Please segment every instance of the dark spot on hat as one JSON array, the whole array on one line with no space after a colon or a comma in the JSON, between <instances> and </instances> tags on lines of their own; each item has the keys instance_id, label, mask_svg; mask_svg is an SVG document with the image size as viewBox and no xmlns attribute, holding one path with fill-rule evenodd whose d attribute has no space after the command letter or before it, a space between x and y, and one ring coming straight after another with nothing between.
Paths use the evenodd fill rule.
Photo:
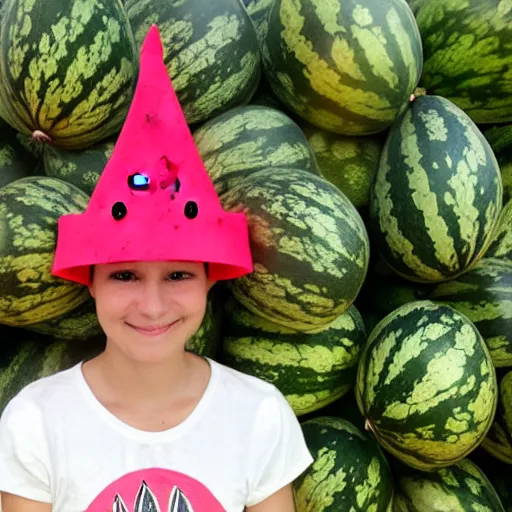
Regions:
<instances>
[{"instance_id":1,"label":"dark spot on hat","mask_svg":"<svg viewBox=\"0 0 512 512\"><path fill-rule=\"evenodd\" d=\"M120 220L124 218L125 217L127 213L127 209L124 203L122 202L116 202L113 206L111 211L112 215L115 220Z\"/></svg>"},{"instance_id":2,"label":"dark spot on hat","mask_svg":"<svg viewBox=\"0 0 512 512\"><path fill-rule=\"evenodd\" d=\"M194 219L198 214L198 206L196 202L192 201L188 201L185 206L184 212L186 217L189 219Z\"/></svg>"},{"instance_id":3,"label":"dark spot on hat","mask_svg":"<svg viewBox=\"0 0 512 512\"><path fill-rule=\"evenodd\" d=\"M174 185L175 192L179 192L181 185L181 183L179 179L177 177Z\"/></svg>"}]
</instances>

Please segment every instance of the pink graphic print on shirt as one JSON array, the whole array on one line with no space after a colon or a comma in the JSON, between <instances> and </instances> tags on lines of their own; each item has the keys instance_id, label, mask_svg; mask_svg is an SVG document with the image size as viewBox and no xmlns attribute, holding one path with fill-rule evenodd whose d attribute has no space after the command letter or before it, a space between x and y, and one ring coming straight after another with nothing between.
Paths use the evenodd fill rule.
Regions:
<instances>
[{"instance_id":1,"label":"pink graphic print on shirt","mask_svg":"<svg viewBox=\"0 0 512 512\"><path fill-rule=\"evenodd\" d=\"M128 474L111 483L91 504L85 512L226 512L224 508L206 487L198 481L179 472L163 469L155 468L140 470Z\"/></svg>"}]
</instances>

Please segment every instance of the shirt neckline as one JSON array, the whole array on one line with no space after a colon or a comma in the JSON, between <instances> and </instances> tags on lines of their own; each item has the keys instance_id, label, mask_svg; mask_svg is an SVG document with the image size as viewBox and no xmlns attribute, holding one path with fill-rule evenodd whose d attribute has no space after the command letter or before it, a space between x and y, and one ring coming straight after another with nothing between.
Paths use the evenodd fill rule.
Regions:
<instances>
[{"instance_id":1,"label":"shirt neckline","mask_svg":"<svg viewBox=\"0 0 512 512\"><path fill-rule=\"evenodd\" d=\"M81 392L89 405L93 408L97 415L107 422L110 426L125 436L140 441L148 443L168 441L173 440L184 435L201 419L210 403L214 394L218 379L218 368L216 362L210 358L203 356L210 366L210 378L203 394L193 410L180 424L165 430L158 432L154 432L141 430L126 423L109 411L96 397L89 386L82 371L83 360L74 367L77 382Z\"/></svg>"}]
</instances>

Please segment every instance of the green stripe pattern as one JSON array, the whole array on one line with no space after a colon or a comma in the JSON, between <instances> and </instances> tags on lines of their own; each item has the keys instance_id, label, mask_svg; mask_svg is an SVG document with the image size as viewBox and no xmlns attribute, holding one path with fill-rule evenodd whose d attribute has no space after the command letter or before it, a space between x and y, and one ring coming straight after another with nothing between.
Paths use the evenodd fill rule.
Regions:
<instances>
[{"instance_id":1,"label":"green stripe pattern","mask_svg":"<svg viewBox=\"0 0 512 512\"><path fill-rule=\"evenodd\" d=\"M503 208L500 215L493 237L491 245L486 253L485 257L490 257L502 259L511 263L512 263L512 197Z\"/></svg>"},{"instance_id":2,"label":"green stripe pattern","mask_svg":"<svg viewBox=\"0 0 512 512\"><path fill-rule=\"evenodd\" d=\"M97 318L95 302L92 298L85 302L73 310L53 319L35 324L24 326L29 331L49 336L55 339L61 340L78 341L86 341L93 337L102 335L102 330Z\"/></svg>"},{"instance_id":3,"label":"green stripe pattern","mask_svg":"<svg viewBox=\"0 0 512 512\"><path fill-rule=\"evenodd\" d=\"M253 22L257 32L259 40L262 41L265 37L268 30L268 16L274 0L242 0Z\"/></svg>"},{"instance_id":4,"label":"green stripe pattern","mask_svg":"<svg viewBox=\"0 0 512 512\"><path fill-rule=\"evenodd\" d=\"M494 126L482 132L490 144L497 158L500 167L504 191L504 202L506 202L512 198L512 124Z\"/></svg>"},{"instance_id":5,"label":"green stripe pattern","mask_svg":"<svg viewBox=\"0 0 512 512\"><path fill-rule=\"evenodd\" d=\"M505 512L496 491L486 476L479 467L468 459L464 459L453 466L429 473L419 471L400 465L393 472L396 484L393 512L427 512L438 511L461 512Z\"/></svg>"},{"instance_id":6,"label":"green stripe pattern","mask_svg":"<svg viewBox=\"0 0 512 512\"><path fill-rule=\"evenodd\" d=\"M73 151L60 149L54 146L46 145L44 149L43 158L45 172L47 176L60 179L74 185L87 194L91 195L107 162L112 154L115 141L109 140L100 143L81 151Z\"/></svg>"},{"instance_id":7,"label":"green stripe pattern","mask_svg":"<svg viewBox=\"0 0 512 512\"><path fill-rule=\"evenodd\" d=\"M53 263L57 232L57 222L60 216L66 214L83 212L87 206L89 197L74 186L53 178L36 176L17 180L0 189L0 323L15 326L24 326L50 320L64 314L85 302L89 297L88 288L51 276L51 268Z\"/></svg>"},{"instance_id":8,"label":"green stripe pattern","mask_svg":"<svg viewBox=\"0 0 512 512\"><path fill-rule=\"evenodd\" d=\"M454 308L471 320L485 340L495 366L500 367L512 366L512 261L505 261L484 257L473 269L453 280L435 285L415 285L388 273L377 272L371 277L372 288L369 299L377 310L386 313L391 313L395 308L413 301L425 299L444 304Z\"/></svg>"},{"instance_id":9,"label":"green stripe pattern","mask_svg":"<svg viewBox=\"0 0 512 512\"><path fill-rule=\"evenodd\" d=\"M412 12L404 0L371 0L363 2L356 0L335 1L315 0L275 0L268 16L269 27L262 48L263 60L267 77L275 93L287 107L312 124L327 131L349 135L361 135L381 132L389 127L407 103L419 80L422 67L422 47L419 32Z\"/></svg>"},{"instance_id":10,"label":"green stripe pattern","mask_svg":"<svg viewBox=\"0 0 512 512\"><path fill-rule=\"evenodd\" d=\"M45 0L13 0L6 3L1 22L0 83L0 113L16 130L30 136L37 129L51 138L57 146L72 149L81 149L112 135L120 129L129 107L138 66L138 57L131 29L120 0L73 0L50 3Z\"/></svg>"},{"instance_id":11,"label":"green stripe pattern","mask_svg":"<svg viewBox=\"0 0 512 512\"><path fill-rule=\"evenodd\" d=\"M445 97L460 107L477 123L498 123L512 120L512 52L510 52L510 42L512 38L512 11L509 0L426 0L415 16L417 21L423 43L424 57L424 66L420 84L432 94Z\"/></svg>"},{"instance_id":12,"label":"green stripe pattern","mask_svg":"<svg viewBox=\"0 0 512 512\"><path fill-rule=\"evenodd\" d=\"M5 185L13 181L33 174L36 167L36 160L23 146L16 138L16 132L4 122L0 120L0 130L2 134L0 141L0 188Z\"/></svg>"},{"instance_id":13,"label":"green stripe pattern","mask_svg":"<svg viewBox=\"0 0 512 512\"><path fill-rule=\"evenodd\" d=\"M188 341L185 346L186 350L201 356L209 357L215 359L218 355L222 339L222 311L219 303L220 299L215 300L215 290L211 289L204 317L200 327Z\"/></svg>"},{"instance_id":14,"label":"green stripe pattern","mask_svg":"<svg viewBox=\"0 0 512 512\"><path fill-rule=\"evenodd\" d=\"M2 339L16 339L16 343L3 343L0 359L0 415L8 402L26 386L40 378L46 377L71 367L84 359L88 359L98 354L103 350L104 344L102 340L91 340L88 344L78 343L71 343L64 341L53 341L48 338L41 338L34 333L30 333L26 336L20 334L19 330L13 331L2 331Z\"/></svg>"},{"instance_id":15,"label":"green stripe pattern","mask_svg":"<svg viewBox=\"0 0 512 512\"><path fill-rule=\"evenodd\" d=\"M360 209L368 205L371 183L378 166L384 141L380 138L373 136L359 137L334 134L307 125L303 131L316 158L321 175L344 193L356 208Z\"/></svg>"},{"instance_id":16,"label":"green stripe pattern","mask_svg":"<svg viewBox=\"0 0 512 512\"><path fill-rule=\"evenodd\" d=\"M349 200L327 181L307 171L288 169L284 172L274 168L253 173L221 197L222 204L228 211L245 211L248 220L250 241L255 269L251 274L233 281L229 285L236 299L254 313L285 326L304 331L311 330L328 324L348 309L357 296L367 273L369 254L369 242L367 232L361 217Z\"/></svg>"},{"instance_id":17,"label":"green stripe pattern","mask_svg":"<svg viewBox=\"0 0 512 512\"><path fill-rule=\"evenodd\" d=\"M372 241L383 259L395 272L410 280L422 282L438 282L453 278L470 269L483 256L489 245L502 205L502 184L498 164L490 146L476 126L466 114L451 102L438 96L419 96L390 130L371 190L370 205Z\"/></svg>"},{"instance_id":18,"label":"green stripe pattern","mask_svg":"<svg viewBox=\"0 0 512 512\"><path fill-rule=\"evenodd\" d=\"M165 52L164 59L179 100L189 124L199 123L248 101L256 89L261 72L261 58L255 29L248 14L240 0L219 0L204 2L193 0L170 1L166 0L126 0L125 7L137 42L140 47L151 25L156 23L160 31Z\"/></svg>"},{"instance_id":19,"label":"green stripe pattern","mask_svg":"<svg viewBox=\"0 0 512 512\"><path fill-rule=\"evenodd\" d=\"M350 422L336 417L322 416L302 423L303 432L309 450L314 459L313 464L292 483L298 512L305 512L390 512L392 507L393 483L390 467L374 439L364 434Z\"/></svg>"},{"instance_id":20,"label":"green stripe pattern","mask_svg":"<svg viewBox=\"0 0 512 512\"><path fill-rule=\"evenodd\" d=\"M202 159L219 195L225 192L250 173L272 167L285 169L289 168L300 169L318 174L317 163L304 134L297 124L285 114L273 108L262 106L250 105L235 108L205 123L194 134L194 139Z\"/></svg>"},{"instance_id":21,"label":"green stripe pattern","mask_svg":"<svg viewBox=\"0 0 512 512\"><path fill-rule=\"evenodd\" d=\"M232 299L225 305L226 317L223 347L223 360L227 365L245 373L255 376L273 384L282 392L297 416L318 410L335 401L354 387L358 361L366 339L365 328L360 314L354 306L326 326L309 333L305 333L281 326L254 314L244 308Z\"/></svg>"},{"instance_id":22,"label":"green stripe pattern","mask_svg":"<svg viewBox=\"0 0 512 512\"><path fill-rule=\"evenodd\" d=\"M370 335L359 365L356 387L356 397L361 411L367 419L367 424L383 447L400 460L413 468L426 471L447 467L461 460L480 444L491 426L496 410L498 393L495 370L488 349L474 325L464 316L448 306L434 304L429 301L419 301L402 306L386 317L377 325Z\"/></svg>"}]
</instances>

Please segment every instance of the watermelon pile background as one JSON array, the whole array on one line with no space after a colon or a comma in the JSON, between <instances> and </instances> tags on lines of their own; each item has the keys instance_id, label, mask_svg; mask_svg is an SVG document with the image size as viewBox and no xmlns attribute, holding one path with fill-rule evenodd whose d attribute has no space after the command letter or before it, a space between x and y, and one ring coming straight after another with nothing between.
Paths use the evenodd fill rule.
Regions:
<instances>
[{"instance_id":1,"label":"watermelon pile background","mask_svg":"<svg viewBox=\"0 0 512 512\"><path fill-rule=\"evenodd\" d=\"M5 0L1 3L0 78L0 409L25 385L98 353L105 343L87 289L50 276L58 217L84 209L112 149L130 103L138 70L138 49L152 22L158 24L164 41L166 64L202 157L226 209L247 211L256 272L234 282L213 287L204 324L187 348L274 383L284 394L300 419L315 464L294 483L298 512L512 511L512 0L353 0L125 0Z\"/></svg>"}]
</instances>

